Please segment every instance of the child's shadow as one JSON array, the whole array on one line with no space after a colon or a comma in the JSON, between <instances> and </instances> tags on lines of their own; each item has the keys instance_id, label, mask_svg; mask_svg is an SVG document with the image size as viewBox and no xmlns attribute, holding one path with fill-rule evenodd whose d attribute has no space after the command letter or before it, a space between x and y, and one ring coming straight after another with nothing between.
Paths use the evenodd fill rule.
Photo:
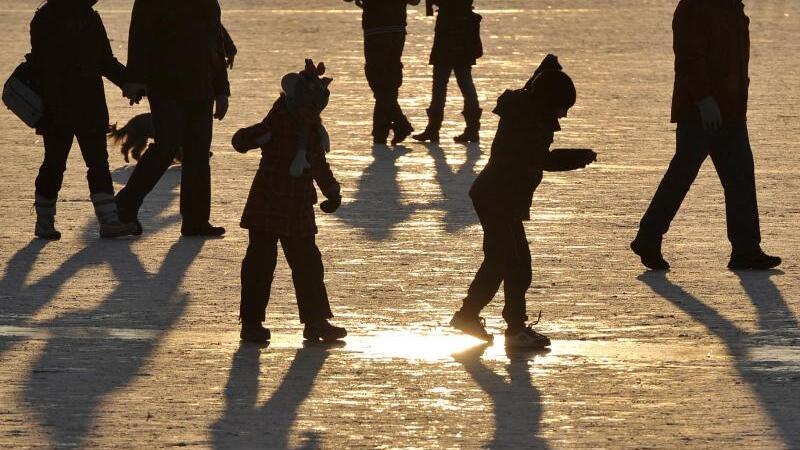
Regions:
<instances>
[{"instance_id":1,"label":"child's shadow","mask_svg":"<svg viewBox=\"0 0 800 450\"><path fill-rule=\"evenodd\" d=\"M507 349L509 360L507 367L510 382L506 382L506 378L489 369L481 360L481 357L490 344L480 344L463 352L453 355L454 359L462 364L467 372L475 381L491 398L494 406L495 432L492 441L485 447L493 449L529 449L544 450L548 448L546 441L538 436L543 411L540 393L531 381L531 363L536 355L547 354L547 350L536 352L524 352Z\"/></svg>"},{"instance_id":2,"label":"child's shadow","mask_svg":"<svg viewBox=\"0 0 800 450\"><path fill-rule=\"evenodd\" d=\"M784 273L775 269L772 271L759 271L737 272L743 288L757 310L758 330L750 334L688 292L668 279L665 272L649 272L637 277L656 293L672 303L704 326L721 340L735 360L735 366L741 379L749 385L776 426L787 448L800 448L800 434L797 427L800 422L800 389L796 388L800 376L800 366L790 352L796 351L800 342L800 334L797 321L780 291L769 277ZM754 358L760 352L763 356L759 360ZM783 353L788 357L781 361ZM764 355L766 347L768 355Z\"/></svg>"},{"instance_id":3,"label":"child's shadow","mask_svg":"<svg viewBox=\"0 0 800 450\"><path fill-rule=\"evenodd\" d=\"M466 145L466 159L456 172L448 163L443 148L437 143L429 143L424 145L433 159L436 171L436 179L441 189L443 198L441 204L444 214L445 230L449 233L454 233L473 224L477 223L477 217L473 210L472 203L469 196L469 190L476 177L475 167L481 156L481 150L478 143Z\"/></svg>"},{"instance_id":4,"label":"child's shadow","mask_svg":"<svg viewBox=\"0 0 800 450\"><path fill-rule=\"evenodd\" d=\"M388 147L384 145L374 145L372 149L373 161L364 171L358 183L357 190L354 201L341 207L337 214L342 220L355 227L362 229L370 240L387 240L392 234L394 227L408 220L417 208L415 205L402 202L402 192L398 180L399 170L397 166L398 159L411 151L404 146Z\"/></svg>"},{"instance_id":5,"label":"child's shadow","mask_svg":"<svg viewBox=\"0 0 800 450\"><path fill-rule=\"evenodd\" d=\"M259 404L260 357L264 349L260 346L243 343L234 356L229 378L225 389L226 409L223 417L211 427L214 449L237 449L264 448L287 449L289 444L289 434L298 416L299 409L310 394L314 386L316 378L322 369L333 348L342 347L344 342L329 344L305 342L303 348L297 350L294 358L281 383L265 404ZM321 449L320 435L314 432L305 432L303 444L298 449ZM275 372L267 370L264 376L272 376Z\"/></svg>"}]
</instances>

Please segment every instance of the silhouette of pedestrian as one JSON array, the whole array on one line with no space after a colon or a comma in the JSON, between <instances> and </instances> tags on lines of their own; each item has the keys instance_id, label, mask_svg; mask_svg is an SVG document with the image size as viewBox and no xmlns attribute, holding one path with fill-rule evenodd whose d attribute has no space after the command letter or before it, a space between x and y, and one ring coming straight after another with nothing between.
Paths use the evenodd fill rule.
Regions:
<instances>
[{"instance_id":1,"label":"silhouette of pedestrian","mask_svg":"<svg viewBox=\"0 0 800 450\"><path fill-rule=\"evenodd\" d=\"M45 155L37 177L35 206L37 217L34 234L43 239L60 240L61 234L55 227L56 204L73 139L77 138L83 158L88 169L87 176L91 198L100 226L100 236L106 238L130 235L136 230L134 224L120 222L114 199L114 190L108 162L106 135L110 123L102 77L106 77L121 88L127 80L126 69L114 56L100 15L92 8L97 0L49 0L36 13L31 23L31 60L45 107L45 115L37 125L37 133L43 136Z\"/></svg>"},{"instance_id":2,"label":"silhouette of pedestrian","mask_svg":"<svg viewBox=\"0 0 800 450\"><path fill-rule=\"evenodd\" d=\"M470 196L484 232L483 244L484 260L470 286L462 307L451 319L451 326L485 341L492 341L494 337L485 330L485 323L478 313L491 302L503 282L505 295L505 306L502 314L508 326L505 332L505 344L511 347L542 348L550 345L550 339L526 325L526 293L531 283L531 256L523 222L529 220L533 194L542 179L543 171L564 171L582 168L596 160L596 153L587 149L573 149L549 150L555 133L560 130L558 119L564 117L576 101L575 87L554 56L548 55L524 89L503 92L494 111L500 118L489 161L470 188Z\"/></svg>"},{"instance_id":3,"label":"silhouette of pedestrian","mask_svg":"<svg viewBox=\"0 0 800 450\"><path fill-rule=\"evenodd\" d=\"M781 259L762 252L753 158L746 121L749 84L748 70L750 45L749 22L741 0L681 0L676 9L673 22L675 65L675 78L672 107L672 122L677 123L676 152L641 222L639 232L630 246L647 268L664 271L670 267L661 252L662 240L706 158L710 155L724 189L728 235L732 248L729 269L767 269L779 266Z\"/></svg>"},{"instance_id":4,"label":"silhouette of pedestrian","mask_svg":"<svg viewBox=\"0 0 800 450\"><path fill-rule=\"evenodd\" d=\"M212 138L212 118L224 119L228 108L229 86L226 67L233 62L225 50L225 32L221 22L221 11L217 0L135 0L130 29L128 63L132 79L139 83L137 93L131 93L132 102L141 99L145 85L155 128L155 145L138 163L126 186L116 195L122 219L138 223L138 211L145 197L153 188L172 162L179 148L183 150L180 209L183 220L181 231L185 236L218 236L224 234L224 228L209 224L211 199L211 176L209 155ZM138 234L142 231L138 224Z\"/></svg>"},{"instance_id":5,"label":"silhouette of pedestrian","mask_svg":"<svg viewBox=\"0 0 800 450\"><path fill-rule=\"evenodd\" d=\"M483 50L480 35L480 23L483 17L473 12L473 0L428 0L429 10L432 5L438 6L438 14L436 22L434 42L429 62L433 67L433 82L431 102L427 111L428 123L425 131L412 137L419 141L438 142L446 101L447 87L451 73L455 73L456 78L464 100L463 114L466 122L466 128L461 135L454 137L455 141L461 143L477 142L479 138L480 120L482 113L472 75L472 67L483 54Z\"/></svg>"},{"instance_id":6,"label":"silhouette of pedestrian","mask_svg":"<svg viewBox=\"0 0 800 450\"><path fill-rule=\"evenodd\" d=\"M344 0L348 2L352 1L363 9L362 24L364 35L365 74L375 99L372 136L374 144L385 144L390 131L393 131L392 146L405 140L414 130L398 103L399 90L402 84L403 72L402 55L406 38L407 13L406 9L407 5L418 5L421 0Z\"/></svg>"}]
</instances>

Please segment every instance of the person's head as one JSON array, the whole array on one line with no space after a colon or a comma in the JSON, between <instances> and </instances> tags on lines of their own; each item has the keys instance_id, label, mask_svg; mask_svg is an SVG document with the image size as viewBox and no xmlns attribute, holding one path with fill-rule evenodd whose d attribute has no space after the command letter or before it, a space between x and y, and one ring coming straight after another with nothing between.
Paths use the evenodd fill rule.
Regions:
<instances>
[{"instance_id":1,"label":"person's head","mask_svg":"<svg viewBox=\"0 0 800 450\"><path fill-rule=\"evenodd\" d=\"M299 73L290 73L283 77L281 85L288 109L292 115L302 122L314 122L318 120L322 111L327 107L330 95L329 86L333 79L321 76L326 72L323 62L316 66L308 59L304 70Z\"/></svg>"},{"instance_id":2,"label":"person's head","mask_svg":"<svg viewBox=\"0 0 800 450\"><path fill-rule=\"evenodd\" d=\"M544 115L557 119L566 117L569 109L576 103L576 90L574 84L569 76L560 70L544 70L535 77L528 88L530 92L531 96L537 107Z\"/></svg>"}]
</instances>

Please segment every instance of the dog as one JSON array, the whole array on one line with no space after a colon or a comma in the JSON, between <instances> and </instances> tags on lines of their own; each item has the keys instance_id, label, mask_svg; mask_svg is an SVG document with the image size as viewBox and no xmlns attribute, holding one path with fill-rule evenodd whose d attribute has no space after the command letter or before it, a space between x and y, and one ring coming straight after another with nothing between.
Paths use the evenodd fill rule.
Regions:
<instances>
[{"instance_id":1,"label":"dog","mask_svg":"<svg viewBox=\"0 0 800 450\"><path fill-rule=\"evenodd\" d=\"M155 133L153 121L151 112L137 115L128 121L124 126L120 127L116 124L110 125L108 135L114 145L118 145L126 163L129 163L131 158L138 162L145 153L151 150L153 145L150 141L154 139ZM173 163L178 164L182 163L183 156L182 149L179 148L175 156ZM212 152L209 156L213 156Z\"/></svg>"}]
</instances>

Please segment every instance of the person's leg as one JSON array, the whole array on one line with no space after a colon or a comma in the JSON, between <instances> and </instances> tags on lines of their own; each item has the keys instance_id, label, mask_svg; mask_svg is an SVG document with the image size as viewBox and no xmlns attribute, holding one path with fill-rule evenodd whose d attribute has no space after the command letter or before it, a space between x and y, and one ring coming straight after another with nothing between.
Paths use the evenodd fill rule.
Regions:
<instances>
[{"instance_id":1,"label":"person's leg","mask_svg":"<svg viewBox=\"0 0 800 450\"><path fill-rule=\"evenodd\" d=\"M46 132L43 137L45 150L44 159L35 182L35 206L37 217L35 228L35 235L41 238L55 240L60 239L61 235L55 228L55 221L57 198L63 182L63 176L66 166L68 156L73 140L73 133L61 131Z\"/></svg>"},{"instance_id":2,"label":"person's leg","mask_svg":"<svg viewBox=\"0 0 800 450\"><path fill-rule=\"evenodd\" d=\"M433 75L431 101L429 108L426 110L428 118L428 123L425 130L421 133L414 136L415 140L422 141L439 142L439 133L443 119L447 93L447 87L452 70L450 66L437 65L433 65Z\"/></svg>"},{"instance_id":3,"label":"person's leg","mask_svg":"<svg viewBox=\"0 0 800 450\"><path fill-rule=\"evenodd\" d=\"M710 150L710 134L704 131L700 123L692 121L678 124L676 135L676 152L651 202L640 223L639 237L652 241L660 242L663 235L667 233L671 224Z\"/></svg>"},{"instance_id":4,"label":"person's leg","mask_svg":"<svg viewBox=\"0 0 800 450\"><path fill-rule=\"evenodd\" d=\"M403 82L403 70L402 57L405 44L406 35L403 33L393 33L386 36L387 38L386 66L388 70L387 90L386 88L388 114L392 123L393 136L392 145L395 145L405 140L414 131L413 127L403 112L399 104L399 92Z\"/></svg>"},{"instance_id":5,"label":"person's leg","mask_svg":"<svg viewBox=\"0 0 800 450\"><path fill-rule=\"evenodd\" d=\"M182 145L183 138L186 121L186 114L180 104L175 101L154 96L149 97L155 133L154 143L138 162L125 187L119 191L116 197L120 212L120 218L125 222L137 221L137 213L144 199L154 187L172 163L177 151Z\"/></svg>"},{"instance_id":6,"label":"person's leg","mask_svg":"<svg viewBox=\"0 0 800 450\"><path fill-rule=\"evenodd\" d=\"M386 89L386 68L384 62L384 40L382 35L364 36L365 72L366 77L375 99L375 105L373 111L373 126L372 130L373 142L378 143L385 143L391 127L390 109L388 103L390 96L385 94Z\"/></svg>"},{"instance_id":7,"label":"person's leg","mask_svg":"<svg viewBox=\"0 0 800 450\"><path fill-rule=\"evenodd\" d=\"M193 102L186 105L187 119L183 132L182 146L183 156L181 178L180 211L183 217L184 228L198 228L207 226L209 222L211 202L211 183L210 152L212 139L213 121L213 102L210 100Z\"/></svg>"},{"instance_id":8,"label":"person's leg","mask_svg":"<svg viewBox=\"0 0 800 450\"><path fill-rule=\"evenodd\" d=\"M506 223L505 237L507 236L504 254L503 272L505 303L502 315L510 329L518 329L523 327L528 319L526 312L526 294L531 284L532 278L530 249L522 220Z\"/></svg>"},{"instance_id":9,"label":"person's leg","mask_svg":"<svg viewBox=\"0 0 800 450\"><path fill-rule=\"evenodd\" d=\"M461 310L465 314L477 316L494 298L503 280L503 266L505 258L505 253L509 250L506 244L507 236L507 231L502 219L485 212L478 213L483 232L483 245L484 259L473 280L468 290L467 296L464 300Z\"/></svg>"},{"instance_id":10,"label":"person's leg","mask_svg":"<svg viewBox=\"0 0 800 450\"><path fill-rule=\"evenodd\" d=\"M454 138L456 142L464 143L475 142L479 140L480 121L482 113L472 75L472 66L461 66L454 68L455 75L464 100L464 108L462 112L466 122L466 128L462 134Z\"/></svg>"},{"instance_id":11,"label":"person's leg","mask_svg":"<svg viewBox=\"0 0 800 450\"><path fill-rule=\"evenodd\" d=\"M249 230L249 243L246 254L241 266L241 292L240 317L243 322L262 323L266 318L266 309L269 301L271 287L277 262L277 246L278 238L267 233Z\"/></svg>"},{"instance_id":12,"label":"person's leg","mask_svg":"<svg viewBox=\"0 0 800 450\"><path fill-rule=\"evenodd\" d=\"M295 290L299 310L300 322L305 324L319 322L333 317L324 282L324 268L320 252L315 242L315 237L313 235L300 237L281 237L281 245L292 272L292 278Z\"/></svg>"}]
</instances>

